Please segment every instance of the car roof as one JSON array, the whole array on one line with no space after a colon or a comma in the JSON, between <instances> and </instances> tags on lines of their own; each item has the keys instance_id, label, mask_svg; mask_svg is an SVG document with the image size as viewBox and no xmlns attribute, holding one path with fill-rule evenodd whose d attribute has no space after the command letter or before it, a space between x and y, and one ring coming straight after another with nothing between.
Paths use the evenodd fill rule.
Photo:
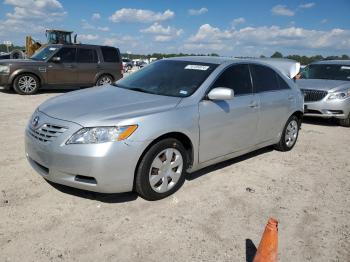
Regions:
<instances>
[{"instance_id":1,"label":"car roof","mask_svg":"<svg viewBox=\"0 0 350 262\"><path fill-rule=\"evenodd\" d=\"M91 48L106 47L118 49L117 47L101 45L84 44L50 44L46 46L66 47L86 47Z\"/></svg>"},{"instance_id":2,"label":"car roof","mask_svg":"<svg viewBox=\"0 0 350 262\"><path fill-rule=\"evenodd\" d=\"M321 60L323 61L319 61L311 63L312 64L326 64L341 65L350 65L350 60Z\"/></svg>"}]
</instances>

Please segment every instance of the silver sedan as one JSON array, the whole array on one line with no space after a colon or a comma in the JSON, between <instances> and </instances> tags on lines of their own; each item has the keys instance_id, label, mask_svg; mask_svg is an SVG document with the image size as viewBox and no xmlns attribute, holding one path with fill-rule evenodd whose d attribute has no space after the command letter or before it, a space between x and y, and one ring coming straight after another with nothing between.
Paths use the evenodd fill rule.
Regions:
<instances>
[{"instance_id":1,"label":"silver sedan","mask_svg":"<svg viewBox=\"0 0 350 262\"><path fill-rule=\"evenodd\" d=\"M239 60L224 58L196 57L186 57L162 60L154 63L109 86L105 86L68 93L51 99L40 105L31 118L26 128L25 145L26 156L32 166L42 177L55 183L92 191L108 193L126 192L134 190L145 199L154 200L163 198L175 192L184 181L186 172L193 172L204 167L271 145L281 151L291 150L296 143L303 113L303 98L301 92L295 86L288 73L295 70L295 64L288 62L272 63L268 60Z\"/></svg>"}]
</instances>

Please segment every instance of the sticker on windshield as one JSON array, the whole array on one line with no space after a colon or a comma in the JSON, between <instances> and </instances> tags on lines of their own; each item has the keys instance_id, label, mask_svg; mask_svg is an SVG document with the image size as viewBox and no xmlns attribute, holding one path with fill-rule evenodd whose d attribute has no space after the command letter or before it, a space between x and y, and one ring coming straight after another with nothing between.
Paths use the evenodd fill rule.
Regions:
<instances>
[{"instance_id":1,"label":"sticker on windshield","mask_svg":"<svg viewBox=\"0 0 350 262\"><path fill-rule=\"evenodd\" d=\"M187 95L188 93L188 92L184 90L180 90L179 93L183 95Z\"/></svg>"},{"instance_id":2,"label":"sticker on windshield","mask_svg":"<svg viewBox=\"0 0 350 262\"><path fill-rule=\"evenodd\" d=\"M341 66L341 70L350 70L350 66Z\"/></svg>"},{"instance_id":3,"label":"sticker on windshield","mask_svg":"<svg viewBox=\"0 0 350 262\"><path fill-rule=\"evenodd\" d=\"M209 67L210 66L196 65L188 65L184 68L186 69L193 70L197 70L206 71Z\"/></svg>"},{"instance_id":4,"label":"sticker on windshield","mask_svg":"<svg viewBox=\"0 0 350 262\"><path fill-rule=\"evenodd\" d=\"M49 49L50 51L54 51L58 48L51 47Z\"/></svg>"}]
</instances>

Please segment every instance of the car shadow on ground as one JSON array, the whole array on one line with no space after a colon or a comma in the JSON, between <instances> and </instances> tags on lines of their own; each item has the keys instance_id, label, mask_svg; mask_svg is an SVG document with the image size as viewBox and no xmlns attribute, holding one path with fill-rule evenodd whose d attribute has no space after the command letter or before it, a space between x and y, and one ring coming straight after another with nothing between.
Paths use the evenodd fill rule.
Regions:
<instances>
[{"instance_id":1,"label":"car shadow on ground","mask_svg":"<svg viewBox=\"0 0 350 262\"><path fill-rule=\"evenodd\" d=\"M327 126L339 126L338 120L333 118L326 118L310 117L304 116L303 121L304 124L318 125Z\"/></svg>"},{"instance_id":2,"label":"car shadow on ground","mask_svg":"<svg viewBox=\"0 0 350 262\"><path fill-rule=\"evenodd\" d=\"M257 249L252 240L250 239L246 239L246 262L253 262L254 257L257 251Z\"/></svg>"},{"instance_id":3,"label":"car shadow on ground","mask_svg":"<svg viewBox=\"0 0 350 262\"><path fill-rule=\"evenodd\" d=\"M54 183L46 180L50 185L59 191L63 193L68 194L79 197L97 201L105 203L119 203L130 202L135 200L138 198L137 194L133 192L125 193L106 194L93 192L70 187L63 185Z\"/></svg>"},{"instance_id":4,"label":"car shadow on ground","mask_svg":"<svg viewBox=\"0 0 350 262\"><path fill-rule=\"evenodd\" d=\"M195 172L190 174L187 174L186 179L186 180L190 181L198 178L204 175L206 175L217 170L221 169L226 167L254 157L263 154L270 152L274 150L272 146L269 146L246 154L238 157L234 158L206 167Z\"/></svg>"}]
</instances>

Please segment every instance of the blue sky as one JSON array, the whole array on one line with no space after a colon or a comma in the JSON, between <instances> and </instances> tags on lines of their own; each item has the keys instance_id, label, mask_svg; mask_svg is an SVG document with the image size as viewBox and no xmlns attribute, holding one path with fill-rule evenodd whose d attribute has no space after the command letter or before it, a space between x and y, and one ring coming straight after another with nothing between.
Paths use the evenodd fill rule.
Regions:
<instances>
[{"instance_id":1,"label":"blue sky","mask_svg":"<svg viewBox=\"0 0 350 262\"><path fill-rule=\"evenodd\" d=\"M350 54L350 0L316 1L254 1L250 0L242 1L219 1L152 0L146 1L126 0L122 1L112 0L89 1L69 0L4 0L0 5L0 41L9 40L17 44L24 44L24 39L27 34L31 34L37 39L43 41L45 28L60 28L75 31L78 35L78 39L84 43L105 44L119 46L122 52L143 53L163 52L168 53L209 53L214 52L221 55L238 56L249 56L270 55L277 50L285 54L292 54L311 55L316 54L329 55Z\"/></svg>"}]
</instances>

